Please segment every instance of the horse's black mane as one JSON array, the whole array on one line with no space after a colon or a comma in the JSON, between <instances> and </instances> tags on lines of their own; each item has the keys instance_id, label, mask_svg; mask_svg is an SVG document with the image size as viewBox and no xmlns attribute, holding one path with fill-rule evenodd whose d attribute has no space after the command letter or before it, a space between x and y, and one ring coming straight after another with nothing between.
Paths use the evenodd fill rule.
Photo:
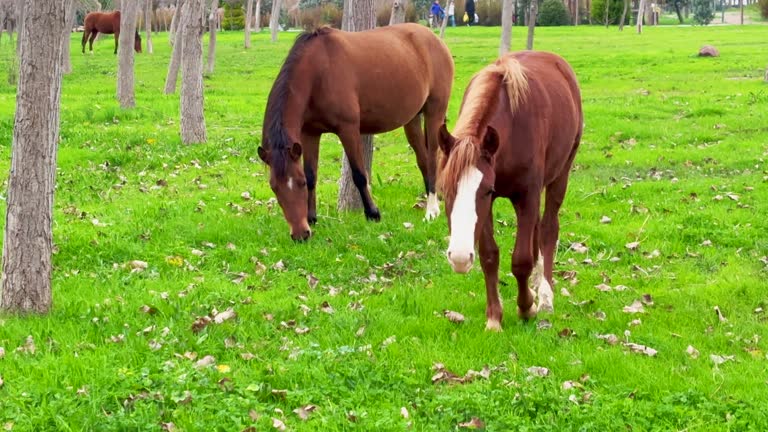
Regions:
<instances>
[{"instance_id":1,"label":"horse's black mane","mask_svg":"<svg viewBox=\"0 0 768 432\"><path fill-rule=\"evenodd\" d=\"M307 43L319 36L326 34L330 31L330 27L323 27L310 31L304 31L297 36L293 46L289 52L274 83L268 99L267 111L265 117L270 119L266 129L268 148L270 152L270 163L272 171L277 178L282 178L286 177L288 150L293 143L287 134L283 122L283 114L289 94L290 82L293 70L300 58Z\"/></svg>"}]
</instances>

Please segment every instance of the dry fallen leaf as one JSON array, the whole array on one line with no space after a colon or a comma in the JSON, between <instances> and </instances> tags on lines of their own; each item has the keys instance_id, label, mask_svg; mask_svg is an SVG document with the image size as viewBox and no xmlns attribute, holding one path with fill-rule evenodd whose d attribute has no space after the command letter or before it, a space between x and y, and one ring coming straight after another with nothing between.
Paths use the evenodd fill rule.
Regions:
<instances>
[{"instance_id":1,"label":"dry fallen leaf","mask_svg":"<svg viewBox=\"0 0 768 432\"><path fill-rule=\"evenodd\" d=\"M237 316L233 309L229 308L224 311L216 314L215 315L213 319L213 320L216 324L220 324L227 320L231 319Z\"/></svg>"},{"instance_id":2,"label":"dry fallen leaf","mask_svg":"<svg viewBox=\"0 0 768 432\"><path fill-rule=\"evenodd\" d=\"M558 333L558 336L563 338L572 337L576 335L575 331L570 328L568 328L566 327Z\"/></svg>"},{"instance_id":3,"label":"dry fallen leaf","mask_svg":"<svg viewBox=\"0 0 768 432\"><path fill-rule=\"evenodd\" d=\"M313 405L310 404L293 410L293 411L301 420L306 421L308 418L310 413L316 410L317 406Z\"/></svg>"},{"instance_id":4,"label":"dry fallen leaf","mask_svg":"<svg viewBox=\"0 0 768 432\"><path fill-rule=\"evenodd\" d=\"M461 423L460 422L458 426L461 428L464 428L473 430L478 429L483 429L485 426L484 422L480 420L480 419L476 417L472 417L470 421Z\"/></svg>"},{"instance_id":5,"label":"dry fallen leaf","mask_svg":"<svg viewBox=\"0 0 768 432\"><path fill-rule=\"evenodd\" d=\"M215 357L211 356L212 355L208 355L196 362L195 367L199 369L201 369L212 365L215 364Z\"/></svg>"},{"instance_id":6,"label":"dry fallen leaf","mask_svg":"<svg viewBox=\"0 0 768 432\"><path fill-rule=\"evenodd\" d=\"M700 354L698 350L691 345L688 345L686 352L689 356L695 359L699 357Z\"/></svg>"},{"instance_id":7,"label":"dry fallen leaf","mask_svg":"<svg viewBox=\"0 0 768 432\"><path fill-rule=\"evenodd\" d=\"M635 300L632 304L623 308L623 312L628 313L644 313L645 311L643 305L643 303L639 300Z\"/></svg>"},{"instance_id":8,"label":"dry fallen leaf","mask_svg":"<svg viewBox=\"0 0 768 432\"><path fill-rule=\"evenodd\" d=\"M133 260L129 262L129 266L131 267L131 272L141 272L146 269L148 268L148 263L144 261L137 260Z\"/></svg>"},{"instance_id":9,"label":"dry fallen leaf","mask_svg":"<svg viewBox=\"0 0 768 432\"><path fill-rule=\"evenodd\" d=\"M409 417L409 413L406 407L401 407L400 412L401 416L406 419L410 418Z\"/></svg>"},{"instance_id":10,"label":"dry fallen leaf","mask_svg":"<svg viewBox=\"0 0 768 432\"><path fill-rule=\"evenodd\" d=\"M560 293L562 296L566 297L570 297L571 294L570 293L566 288L561 288Z\"/></svg>"},{"instance_id":11,"label":"dry fallen leaf","mask_svg":"<svg viewBox=\"0 0 768 432\"><path fill-rule=\"evenodd\" d=\"M711 244L713 244L711 240L704 240L701 244L701 246L708 247L713 245Z\"/></svg>"},{"instance_id":12,"label":"dry fallen leaf","mask_svg":"<svg viewBox=\"0 0 768 432\"><path fill-rule=\"evenodd\" d=\"M285 265L283 261L281 260L280 260L272 266L272 270L273 269L277 271L285 271Z\"/></svg>"},{"instance_id":13,"label":"dry fallen leaf","mask_svg":"<svg viewBox=\"0 0 768 432\"><path fill-rule=\"evenodd\" d=\"M531 376L540 377L545 377L549 375L550 371L549 369L544 367L532 366L527 369L527 371Z\"/></svg>"},{"instance_id":14,"label":"dry fallen leaf","mask_svg":"<svg viewBox=\"0 0 768 432\"><path fill-rule=\"evenodd\" d=\"M604 340L607 344L612 345L617 345L619 341L618 337L614 334L606 334L600 335L601 334L597 335L597 338L600 339Z\"/></svg>"},{"instance_id":15,"label":"dry fallen leaf","mask_svg":"<svg viewBox=\"0 0 768 432\"><path fill-rule=\"evenodd\" d=\"M6 353L4 347L0 347L0 359L4 358Z\"/></svg>"},{"instance_id":16,"label":"dry fallen leaf","mask_svg":"<svg viewBox=\"0 0 768 432\"><path fill-rule=\"evenodd\" d=\"M736 356L732 355L724 355L724 356L712 354L711 356L710 354L710 358L714 363L716 365L720 365L728 361L734 361Z\"/></svg>"},{"instance_id":17,"label":"dry fallen leaf","mask_svg":"<svg viewBox=\"0 0 768 432\"><path fill-rule=\"evenodd\" d=\"M319 279L312 274L308 274L307 277L308 284L311 289L315 289L318 283L319 283Z\"/></svg>"},{"instance_id":18,"label":"dry fallen leaf","mask_svg":"<svg viewBox=\"0 0 768 432\"><path fill-rule=\"evenodd\" d=\"M175 432L177 429L174 423L170 422L164 422L160 424L163 431L171 432Z\"/></svg>"},{"instance_id":19,"label":"dry fallen leaf","mask_svg":"<svg viewBox=\"0 0 768 432\"><path fill-rule=\"evenodd\" d=\"M586 247L583 243L577 242L575 242L570 245L570 249L578 253L584 254L588 251L588 247Z\"/></svg>"},{"instance_id":20,"label":"dry fallen leaf","mask_svg":"<svg viewBox=\"0 0 768 432\"><path fill-rule=\"evenodd\" d=\"M335 311L331 305L326 301L324 301L321 305L320 310L325 313L329 314L333 314Z\"/></svg>"},{"instance_id":21,"label":"dry fallen leaf","mask_svg":"<svg viewBox=\"0 0 768 432\"><path fill-rule=\"evenodd\" d=\"M405 229L413 229L414 226L413 223L408 222L404 222L403 225Z\"/></svg>"},{"instance_id":22,"label":"dry fallen leaf","mask_svg":"<svg viewBox=\"0 0 768 432\"><path fill-rule=\"evenodd\" d=\"M546 330L551 328L552 326L551 322L545 319L541 319L537 324L537 330Z\"/></svg>"},{"instance_id":23,"label":"dry fallen leaf","mask_svg":"<svg viewBox=\"0 0 768 432\"><path fill-rule=\"evenodd\" d=\"M285 431L286 429L286 425L281 420L274 418L272 418L272 427L280 431Z\"/></svg>"},{"instance_id":24,"label":"dry fallen leaf","mask_svg":"<svg viewBox=\"0 0 768 432\"><path fill-rule=\"evenodd\" d=\"M204 317L199 317L194 321L192 325L192 329L193 333L198 333L204 329L211 321L211 318L207 316L202 316Z\"/></svg>"},{"instance_id":25,"label":"dry fallen leaf","mask_svg":"<svg viewBox=\"0 0 768 432\"><path fill-rule=\"evenodd\" d=\"M612 221L610 217L606 216L602 216L600 220L600 223L605 224L611 223Z\"/></svg>"},{"instance_id":26,"label":"dry fallen leaf","mask_svg":"<svg viewBox=\"0 0 768 432\"><path fill-rule=\"evenodd\" d=\"M643 294L642 297L642 303L647 306L652 306L654 303L650 294Z\"/></svg>"},{"instance_id":27,"label":"dry fallen leaf","mask_svg":"<svg viewBox=\"0 0 768 432\"><path fill-rule=\"evenodd\" d=\"M4 382L2 376L0 376L0 388L2 388L4 384Z\"/></svg>"},{"instance_id":28,"label":"dry fallen leaf","mask_svg":"<svg viewBox=\"0 0 768 432\"><path fill-rule=\"evenodd\" d=\"M240 353L240 357L244 360L248 361L254 359L255 357L255 355L249 352L244 352L246 353Z\"/></svg>"},{"instance_id":29,"label":"dry fallen leaf","mask_svg":"<svg viewBox=\"0 0 768 432\"><path fill-rule=\"evenodd\" d=\"M355 336L358 337L362 337L365 332L366 327L364 326L362 326L356 331Z\"/></svg>"},{"instance_id":30,"label":"dry fallen leaf","mask_svg":"<svg viewBox=\"0 0 768 432\"><path fill-rule=\"evenodd\" d=\"M633 343L624 343L623 345L629 348L632 352L644 354L652 357L657 354L657 350L646 346Z\"/></svg>"},{"instance_id":31,"label":"dry fallen leaf","mask_svg":"<svg viewBox=\"0 0 768 432\"><path fill-rule=\"evenodd\" d=\"M631 242L626 244L625 245L626 248L632 251L636 250L639 246L640 243L636 241L635 242Z\"/></svg>"},{"instance_id":32,"label":"dry fallen leaf","mask_svg":"<svg viewBox=\"0 0 768 432\"><path fill-rule=\"evenodd\" d=\"M444 310L443 313L446 318L450 321L456 323L463 323L465 319L465 317L460 313L453 311L448 310Z\"/></svg>"},{"instance_id":33,"label":"dry fallen leaf","mask_svg":"<svg viewBox=\"0 0 768 432\"><path fill-rule=\"evenodd\" d=\"M144 313L151 315L154 315L157 311L158 310L154 307L146 305L142 305L139 310Z\"/></svg>"},{"instance_id":34,"label":"dry fallen leaf","mask_svg":"<svg viewBox=\"0 0 768 432\"><path fill-rule=\"evenodd\" d=\"M718 306L715 306L714 309L717 315L720 322L725 322L729 321L725 318L720 309Z\"/></svg>"},{"instance_id":35,"label":"dry fallen leaf","mask_svg":"<svg viewBox=\"0 0 768 432\"><path fill-rule=\"evenodd\" d=\"M600 321L604 321L606 319L606 315L604 311L599 310L595 312L593 316L594 316L596 320Z\"/></svg>"},{"instance_id":36,"label":"dry fallen leaf","mask_svg":"<svg viewBox=\"0 0 768 432\"><path fill-rule=\"evenodd\" d=\"M595 286L596 289L603 292L608 292L612 290L612 288L608 285L604 283L602 283L600 284Z\"/></svg>"}]
</instances>

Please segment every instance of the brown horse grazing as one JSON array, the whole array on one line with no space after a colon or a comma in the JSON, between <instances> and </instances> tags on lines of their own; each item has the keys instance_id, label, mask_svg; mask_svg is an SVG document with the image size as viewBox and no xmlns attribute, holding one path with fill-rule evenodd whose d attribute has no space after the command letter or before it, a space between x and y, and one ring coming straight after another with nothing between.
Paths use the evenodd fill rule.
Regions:
<instances>
[{"instance_id":1,"label":"brown horse grazing","mask_svg":"<svg viewBox=\"0 0 768 432\"><path fill-rule=\"evenodd\" d=\"M87 14L84 20L84 32L82 40L82 52L85 53L86 42L89 41L89 49L92 54L93 50L93 43L98 33L114 34L115 40L115 47L114 54L117 54L120 31L120 11L112 12L91 12ZM137 30L134 39L134 48L137 53L142 53L141 42L141 38Z\"/></svg>"},{"instance_id":2,"label":"brown horse grazing","mask_svg":"<svg viewBox=\"0 0 768 432\"><path fill-rule=\"evenodd\" d=\"M326 28L300 34L289 53L270 92L263 123L262 147L257 150L260 158L271 167L270 184L289 224L293 240L305 240L311 235L310 224L316 223L316 200L315 195L320 135L328 132L336 134L340 139L351 166L354 183L360 193L367 219L379 221L380 214L371 197L368 177L364 167L361 134L377 134L403 127L409 143L415 152L428 195L427 219L434 219L440 212L435 190L436 167L439 128L444 123L453 77L453 60L446 46L426 27L414 24L400 24L367 31L353 33ZM421 130L422 115L424 119L424 134Z\"/></svg>"},{"instance_id":3,"label":"brown horse grazing","mask_svg":"<svg viewBox=\"0 0 768 432\"><path fill-rule=\"evenodd\" d=\"M446 157L441 160L440 186L445 198L450 234L447 257L454 271L465 274L472 267L475 243L479 245L480 260L485 279L487 296L487 330L501 330L502 307L498 292L499 249L494 238L492 204L496 198L503 197L511 200L517 217L517 235L512 260L512 271L518 283L518 315L525 319L535 316L538 310L553 311L552 275L554 254L559 232L558 212L565 196L569 172L582 136L583 118L580 93L575 75L565 60L551 53L526 51L507 55L476 74L466 91L453 137L443 125L440 134L440 146ZM544 216L540 219L540 199L543 189L547 189ZM532 271L535 292L529 289L528 281ZM538 309L533 299L538 293L539 299Z\"/></svg>"}]
</instances>

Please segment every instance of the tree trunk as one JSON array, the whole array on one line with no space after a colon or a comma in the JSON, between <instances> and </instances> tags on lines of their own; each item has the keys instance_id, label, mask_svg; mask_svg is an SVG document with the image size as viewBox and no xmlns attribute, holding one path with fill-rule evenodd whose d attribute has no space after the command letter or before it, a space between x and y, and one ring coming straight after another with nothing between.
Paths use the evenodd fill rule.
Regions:
<instances>
[{"instance_id":1,"label":"tree trunk","mask_svg":"<svg viewBox=\"0 0 768 432\"><path fill-rule=\"evenodd\" d=\"M146 0L144 19L145 23L146 41L146 50L148 54L153 54L153 46L151 38L152 34L152 30L153 0Z\"/></svg>"},{"instance_id":2,"label":"tree trunk","mask_svg":"<svg viewBox=\"0 0 768 432\"><path fill-rule=\"evenodd\" d=\"M604 24L607 30L609 27L610 20L609 16L609 12L610 0L605 0L605 7Z\"/></svg>"},{"instance_id":3,"label":"tree trunk","mask_svg":"<svg viewBox=\"0 0 768 432\"><path fill-rule=\"evenodd\" d=\"M212 0L211 8L211 12L208 19L209 25L209 42L207 62L207 73L212 75L214 71L217 30L218 20L217 18L218 0Z\"/></svg>"},{"instance_id":4,"label":"tree trunk","mask_svg":"<svg viewBox=\"0 0 768 432\"><path fill-rule=\"evenodd\" d=\"M721 23L725 23L725 6L726 8L725 0L720 0L721 12Z\"/></svg>"},{"instance_id":5,"label":"tree trunk","mask_svg":"<svg viewBox=\"0 0 768 432\"><path fill-rule=\"evenodd\" d=\"M591 0L587 0L586 5L588 21L589 25L591 25L593 24L592 20L591 7Z\"/></svg>"},{"instance_id":6,"label":"tree trunk","mask_svg":"<svg viewBox=\"0 0 768 432\"><path fill-rule=\"evenodd\" d=\"M181 112L181 135L183 144L200 143L206 142L206 132L203 105L203 52L202 45L203 23L205 0L188 0L184 12L184 26L181 61L182 65L182 78L180 108Z\"/></svg>"},{"instance_id":7,"label":"tree trunk","mask_svg":"<svg viewBox=\"0 0 768 432\"><path fill-rule=\"evenodd\" d=\"M500 57L507 53L510 49L511 43L514 9L514 0L503 0L502 9L502 31L499 52Z\"/></svg>"},{"instance_id":8,"label":"tree trunk","mask_svg":"<svg viewBox=\"0 0 768 432\"><path fill-rule=\"evenodd\" d=\"M684 23L684 19L680 8L680 0L674 0L674 6L676 13L678 17L679 23L682 24Z\"/></svg>"},{"instance_id":9,"label":"tree trunk","mask_svg":"<svg viewBox=\"0 0 768 432\"><path fill-rule=\"evenodd\" d=\"M528 24L528 30L526 48L528 50L533 50L534 34L535 25L537 18L538 0L531 0L530 12Z\"/></svg>"},{"instance_id":10,"label":"tree trunk","mask_svg":"<svg viewBox=\"0 0 768 432\"><path fill-rule=\"evenodd\" d=\"M131 108L135 107L134 83L134 42L137 20L138 4L139 0L123 0L121 4L122 7L120 21L120 31L118 54L119 58L118 71L117 97L122 108Z\"/></svg>"},{"instance_id":11,"label":"tree trunk","mask_svg":"<svg viewBox=\"0 0 768 432\"><path fill-rule=\"evenodd\" d=\"M24 0L16 0L15 7L15 25L17 34L16 47L16 52L9 63L8 76L8 84L14 87L17 83L17 79L19 74L18 67L18 55L20 48L20 36L23 30L24 22L24 11L25 7ZM14 44L12 29L9 29L10 42L13 47Z\"/></svg>"},{"instance_id":12,"label":"tree trunk","mask_svg":"<svg viewBox=\"0 0 768 432\"><path fill-rule=\"evenodd\" d=\"M51 291L53 241L52 237L53 201L55 187L56 157L60 123L59 119L61 86L62 35L66 26L67 10L72 8L70 1L27 0L24 22L18 38L20 63L13 134L11 166L7 192L7 211L3 246L0 300L0 309L15 312L33 312L44 313L50 310L52 300Z\"/></svg>"},{"instance_id":13,"label":"tree trunk","mask_svg":"<svg viewBox=\"0 0 768 432\"><path fill-rule=\"evenodd\" d=\"M172 52L165 84L164 94L173 94L176 90L176 86L181 60L184 36L185 23L181 22L183 19L183 10L186 6L182 0L179 0L173 19L176 21L177 29L173 38L174 39Z\"/></svg>"},{"instance_id":14,"label":"tree trunk","mask_svg":"<svg viewBox=\"0 0 768 432\"><path fill-rule=\"evenodd\" d=\"M619 30L623 32L624 23L625 25L626 14L628 10L630 0L624 0L624 5L621 17L619 24Z\"/></svg>"},{"instance_id":15,"label":"tree trunk","mask_svg":"<svg viewBox=\"0 0 768 432\"><path fill-rule=\"evenodd\" d=\"M74 24L76 13L76 8L72 0L66 0L65 3L66 10L65 25L63 30L62 45L62 71L64 74L68 74L72 72L72 66L70 54L71 38L72 29ZM0 28L0 30L0 35L2 32Z\"/></svg>"},{"instance_id":16,"label":"tree trunk","mask_svg":"<svg viewBox=\"0 0 768 432\"><path fill-rule=\"evenodd\" d=\"M254 26L254 32L259 33L261 30L261 0L257 0L256 3L255 11Z\"/></svg>"},{"instance_id":17,"label":"tree trunk","mask_svg":"<svg viewBox=\"0 0 768 432\"><path fill-rule=\"evenodd\" d=\"M251 47L251 27L253 15L253 0L247 0L246 16L244 34L245 32L244 48L247 49Z\"/></svg>"},{"instance_id":18,"label":"tree trunk","mask_svg":"<svg viewBox=\"0 0 768 432\"><path fill-rule=\"evenodd\" d=\"M185 0L177 0L173 16L172 16L169 35L169 44L173 46L176 41L176 35L177 31L180 27L179 26L179 22L181 18L182 7Z\"/></svg>"},{"instance_id":19,"label":"tree trunk","mask_svg":"<svg viewBox=\"0 0 768 432\"><path fill-rule=\"evenodd\" d=\"M744 0L740 0L739 2L740 8L740 25L744 25Z\"/></svg>"},{"instance_id":20,"label":"tree trunk","mask_svg":"<svg viewBox=\"0 0 768 432\"><path fill-rule=\"evenodd\" d=\"M407 6L407 0L396 0L393 2L389 24L390 25L398 24L405 22L405 17Z\"/></svg>"},{"instance_id":21,"label":"tree trunk","mask_svg":"<svg viewBox=\"0 0 768 432\"><path fill-rule=\"evenodd\" d=\"M344 0L344 14L342 18L342 29L346 31L362 31L375 28L375 12L373 0ZM360 193L354 183L348 159L345 154L342 161L341 176L339 183L339 191L337 209L342 210L363 209ZM364 163L370 186L371 182L373 151L373 135L362 135L361 140Z\"/></svg>"},{"instance_id":22,"label":"tree trunk","mask_svg":"<svg viewBox=\"0 0 768 432\"><path fill-rule=\"evenodd\" d=\"M444 14L440 29L439 37L442 39L444 38L445 30L447 26L448 20L448 9L451 0L446 0L446 3L444 9Z\"/></svg>"},{"instance_id":23,"label":"tree trunk","mask_svg":"<svg viewBox=\"0 0 768 432\"><path fill-rule=\"evenodd\" d=\"M279 28L278 29L279 23L279 17L281 9L281 5L282 1L280 0L273 0L272 9L270 19L270 24L271 38L272 42L276 42Z\"/></svg>"},{"instance_id":24,"label":"tree trunk","mask_svg":"<svg viewBox=\"0 0 768 432\"><path fill-rule=\"evenodd\" d=\"M646 0L640 0L637 15L636 23L637 29L637 33L640 34L642 33L644 15Z\"/></svg>"},{"instance_id":25,"label":"tree trunk","mask_svg":"<svg viewBox=\"0 0 768 432\"><path fill-rule=\"evenodd\" d=\"M768 82L768 67L767 65L764 77L764 80L767 84Z\"/></svg>"}]
</instances>

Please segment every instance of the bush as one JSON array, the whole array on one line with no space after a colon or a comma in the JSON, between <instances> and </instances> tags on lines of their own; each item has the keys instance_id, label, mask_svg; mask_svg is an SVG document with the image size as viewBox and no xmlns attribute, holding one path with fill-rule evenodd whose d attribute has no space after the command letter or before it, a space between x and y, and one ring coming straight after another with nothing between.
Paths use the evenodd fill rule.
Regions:
<instances>
[{"instance_id":1,"label":"bush","mask_svg":"<svg viewBox=\"0 0 768 432\"><path fill-rule=\"evenodd\" d=\"M710 0L692 0L693 19L695 23L702 25L708 25L714 18L714 13L711 2Z\"/></svg>"},{"instance_id":2,"label":"bush","mask_svg":"<svg viewBox=\"0 0 768 432\"><path fill-rule=\"evenodd\" d=\"M490 26L500 26L502 18L502 0L475 0L476 13L479 18L479 25ZM460 18L463 17L463 11L462 14Z\"/></svg>"},{"instance_id":3,"label":"bush","mask_svg":"<svg viewBox=\"0 0 768 432\"><path fill-rule=\"evenodd\" d=\"M245 12L242 7L236 6L231 6L228 4L224 4L224 17L222 21L222 28L228 30L239 30L244 29L245 25Z\"/></svg>"},{"instance_id":4,"label":"bush","mask_svg":"<svg viewBox=\"0 0 768 432\"><path fill-rule=\"evenodd\" d=\"M764 19L768 19L768 0L759 0L759 7L761 15Z\"/></svg>"},{"instance_id":5,"label":"bush","mask_svg":"<svg viewBox=\"0 0 768 432\"><path fill-rule=\"evenodd\" d=\"M591 9L590 13L595 24L604 24L606 21L606 1L610 2L608 6L608 24L613 25L618 25L623 11L623 1L619 0L592 0ZM625 18L625 24L627 24L627 20L630 14Z\"/></svg>"},{"instance_id":6,"label":"bush","mask_svg":"<svg viewBox=\"0 0 768 432\"><path fill-rule=\"evenodd\" d=\"M571 21L569 14L564 4L559 0L545 0L540 8L538 19L538 24L541 26L558 26L569 25Z\"/></svg>"},{"instance_id":7,"label":"bush","mask_svg":"<svg viewBox=\"0 0 768 432\"><path fill-rule=\"evenodd\" d=\"M299 14L299 21L303 29L308 30L314 30L324 25L328 25L335 28L341 28L343 11L333 3L329 2L319 6L302 9Z\"/></svg>"},{"instance_id":8,"label":"bush","mask_svg":"<svg viewBox=\"0 0 768 432\"><path fill-rule=\"evenodd\" d=\"M393 1L389 1L382 3L376 12L376 16L377 26L385 26L389 25L391 15L392 5ZM408 2L406 9L405 16L405 22L418 22L418 17L417 10L413 3L414 2Z\"/></svg>"}]
</instances>

